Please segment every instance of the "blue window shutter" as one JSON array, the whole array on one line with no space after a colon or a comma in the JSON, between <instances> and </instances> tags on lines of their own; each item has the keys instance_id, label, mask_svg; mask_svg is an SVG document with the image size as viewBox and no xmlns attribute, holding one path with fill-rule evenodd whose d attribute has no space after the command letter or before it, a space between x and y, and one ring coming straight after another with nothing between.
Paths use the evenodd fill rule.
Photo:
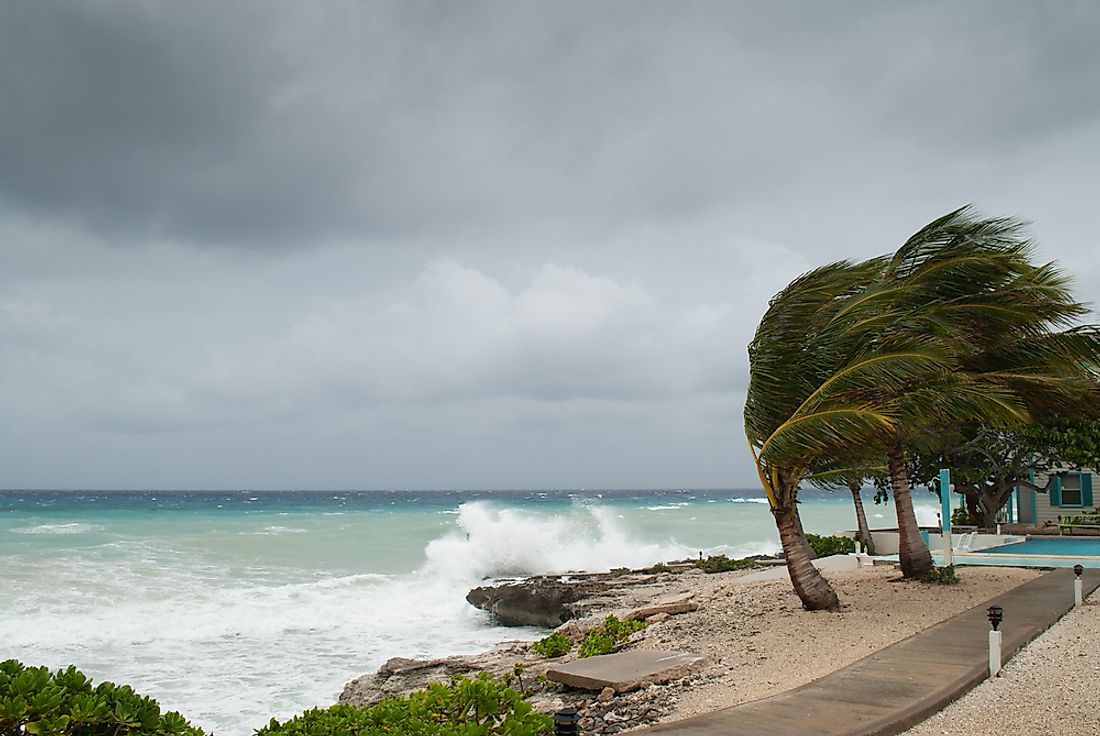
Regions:
<instances>
[{"instance_id":1,"label":"blue window shutter","mask_svg":"<svg viewBox=\"0 0 1100 736\"><path fill-rule=\"evenodd\" d=\"M1052 507L1061 507L1061 477L1056 475L1053 479L1050 490L1050 502Z\"/></svg>"},{"instance_id":2,"label":"blue window shutter","mask_svg":"<svg viewBox=\"0 0 1100 736\"><path fill-rule=\"evenodd\" d=\"M1090 473L1084 472L1080 474L1080 478L1082 493L1082 505L1088 507L1093 506L1092 481L1092 474Z\"/></svg>"}]
</instances>

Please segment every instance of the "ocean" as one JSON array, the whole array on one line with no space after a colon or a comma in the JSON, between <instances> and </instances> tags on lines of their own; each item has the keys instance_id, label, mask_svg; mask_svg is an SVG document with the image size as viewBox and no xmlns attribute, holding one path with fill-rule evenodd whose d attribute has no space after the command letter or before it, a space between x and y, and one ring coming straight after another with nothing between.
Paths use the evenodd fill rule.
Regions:
<instances>
[{"instance_id":1,"label":"ocean","mask_svg":"<svg viewBox=\"0 0 1100 736\"><path fill-rule=\"evenodd\" d=\"M544 631L499 627L465 602L466 591L488 579L636 566L706 554L741 556L778 551L778 538L764 498L748 490L570 491L169 492L0 490L0 658L56 668L73 664L95 679L126 683L220 736L247 736L274 716L283 719L314 706L334 703L345 683L395 656L425 657L477 652L505 639L535 639ZM855 527L850 495L804 491L801 513L807 532L827 533ZM864 499L872 526L893 526L894 510ZM936 501L916 493L920 521L934 523Z\"/></svg>"}]
</instances>

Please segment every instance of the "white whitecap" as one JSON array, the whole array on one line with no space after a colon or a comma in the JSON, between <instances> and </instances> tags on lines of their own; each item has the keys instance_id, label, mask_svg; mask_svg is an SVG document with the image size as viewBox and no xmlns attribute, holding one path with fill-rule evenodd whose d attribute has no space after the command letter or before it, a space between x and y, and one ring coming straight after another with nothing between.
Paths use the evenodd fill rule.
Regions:
<instances>
[{"instance_id":1,"label":"white whitecap","mask_svg":"<svg viewBox=\"0 0 1100 736\"><path fill-rule=\"evenodd\" d=\"M61 535L76 534L81 534L104 531L104 527L97 525L82 523L65 523L63 524L45 524L29 527L12 529L11 531L15 533L28 534L57 534Z\"/></svg>"}]
</instances>

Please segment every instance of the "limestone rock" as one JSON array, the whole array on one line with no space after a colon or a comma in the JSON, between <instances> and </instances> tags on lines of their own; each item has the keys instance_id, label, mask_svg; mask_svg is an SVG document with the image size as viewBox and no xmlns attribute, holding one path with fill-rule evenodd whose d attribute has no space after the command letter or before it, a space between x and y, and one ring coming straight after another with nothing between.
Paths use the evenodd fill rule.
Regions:
<instances>
[{"instance_id":1,"label":"limestone rock","mask_svg":"<svg viewBox=\"0 0 1100 736\"><path fill-rule=\"evenodd\" d=\"M344 688L339 701L361 706L370 706L387 697L406 695L416 690L424 689L433 682L446 683L452 675L472 676L481 671L487 671L501 678L511 673L516 663L521 663L530 669L530 679L537 677L539 661L531 659L528 643L523 642L507 642L479 655L459 655L442 658L419 660L397 657L391 659L381 666L376 673L364 675L348 683Z\"/></svg>"},{"instance_id":2,"label":"limestone rock","mask_svg":"<svg viewBox=\"0 0 1100 736\"><path fill-rule=\"evenodd\" d=\"M645 620L654 615L663 613L670 615L674 615L694 611L700 607L693 599L694 595L690 593L675 597L663 599L653 604L635 609L628 614L628 618L634 618L640 620Z\"/></svg>"}]
</instances>

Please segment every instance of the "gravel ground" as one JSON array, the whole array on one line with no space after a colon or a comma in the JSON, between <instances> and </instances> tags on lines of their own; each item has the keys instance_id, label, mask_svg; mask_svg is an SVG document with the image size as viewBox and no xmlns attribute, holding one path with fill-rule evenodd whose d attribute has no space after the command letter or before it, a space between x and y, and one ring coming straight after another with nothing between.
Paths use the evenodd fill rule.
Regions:
<instances>
[{"instance_id":1,"label":"gravel ground","mask_svg":"<svg viewBox=\"0 0 1100 736\"><path fill-rule=\"evenodd\" d=\"M659 720L666 722L780 693L821 677L1038 576L1037 571L1005 568L966 568L958 585L940 586L901 580L891 567L874 567L858 571L826 573L842 600L841 612L804 612L788 580L765 582L738 579L737 574L668 576L663 590L640 588L630 591L638 597L628 605L650 602L660 594L693 592L700 609L650 626L635 638L637 648L685 651L704 656L704 661L680 685L655 689L654 700L667 709Z\"/></svg>"},{"instance_id":2,"label":"gravel ground","mask_svg":"<svg viewBox=\"0 0 1100 736\"><path fill-rule=\"evenodd\" d=\"M1100 598L1094 593L1081 608L1073 611L1025 648L1004 667L998 677L987 680L961 699L918 726L906 732L904 736L1093 736L1100 733L1100 700L1096 697L1100 687Z\"/></svg>"}]
</instances>

